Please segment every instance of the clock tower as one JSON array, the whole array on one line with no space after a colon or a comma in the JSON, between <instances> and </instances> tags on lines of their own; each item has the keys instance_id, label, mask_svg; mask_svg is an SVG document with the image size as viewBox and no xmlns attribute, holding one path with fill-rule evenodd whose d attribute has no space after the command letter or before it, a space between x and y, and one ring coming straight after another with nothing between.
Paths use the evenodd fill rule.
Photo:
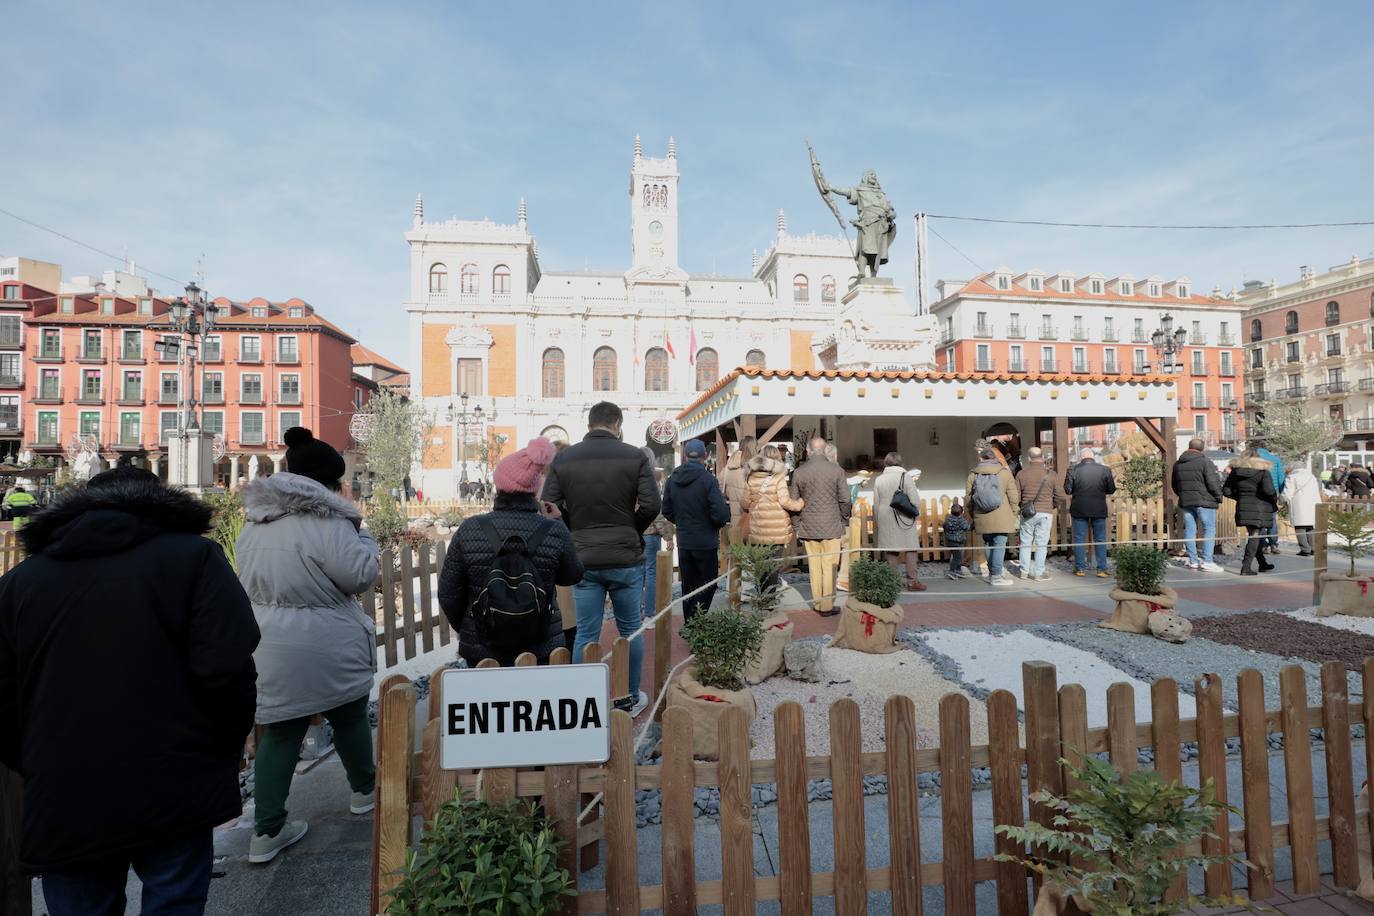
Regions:
<instances>
[{"instance_id":1,"label":"clock tower","mask_svg":"<svg viewBox=\"0 0 1374 916\"><path fill-rule=\"evenodd\" d=\"M643 156L640 138L636 135L629 191L632 216L632 259L631 274L643 277L667 278L678 274L678 167L674 140L669 138L666 158L658 159Z\"/></svg>"}]
</instances>

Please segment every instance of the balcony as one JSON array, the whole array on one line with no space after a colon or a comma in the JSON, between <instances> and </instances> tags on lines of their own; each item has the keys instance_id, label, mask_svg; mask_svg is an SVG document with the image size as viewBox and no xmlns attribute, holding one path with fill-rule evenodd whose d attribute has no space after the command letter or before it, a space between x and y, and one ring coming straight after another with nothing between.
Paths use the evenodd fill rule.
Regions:
<instances>
[{"instance_id":1,"label":"balcony","mask_svg":"<svg viewBox=\"0 0 1374 916\"><path fill-rule=\"evenodd\" d=\"M1024 326L1017 324L1010 324L1007 329L1007 337L1011 339L1025 339L1026 335L1026 330Z\"/></svg>"},{"instance_id":2,"label":"balcony","mask_svg":"<svg viewBox=\"0 0 1374 916\"><path fill-rule=\"evenodd\" d=\"M22 423L20 419L11 417L6 419L0 419L0 434L5 435L18 434L22 432Z\"/></svg>"},{"instance_id":3,"label":"balcony","mask_svg":"<svg viewBox=\"0 0 1374 916\"><path fill-rule=\"evenodd\" d=\"M22 333L0 333L0 349L22 349L24 344Z\"/></svg>"},{"instance_id":4,"label":"balcony","mask_svg":"<svg viewBox=\"0 0 1374 916\"><path fill-rule=\"evenodd\" d=\"M46 363L62 363L64 359L60 348L55 349L51 348L44 348L36 355L33 358L35 362Z\"/></svg>"},{"instance_id":5,"label":"balcony","mask_svg":"<svg viewBox=\"0 0 1374 916\"><path fill-rule=\"evenodd\" d=\"M1191 399L1190 406L1192 410L1207 410L1211 408L1211 400L1205 396L1200 397L1194 397Z\"/></svg>"},{"instance_id":6,"label":"balcony","mask_svg":"<svg viewBox=\"0 0 1374 916\"><path fill-rule=\"evenodd\" d=\"M159 395L157 404L169 406L177 406L181 403L179 393L163 391Z\"/></svg>"},{"instance_id":7,"label":"balcony","mask_svg":"<svg viewBox=\"0 0 1374 916\"><path fill-rule=\"evenodd\" d=\"M1198 347L1207 346L1207 339L1205 334L1190 334L1188 338L1188 345L1191 346Z\"/></svg>"},{"instance_id":8,"label":"balcony","mask_svg":"<svg viewBox=\"0 0 1374 916\"><path fill-rule=\"evenodd\" d=\"M1142 331L1135 331L1132 336L1132 342L1136 344L1146 344L1151 342L1148 334Z\"/></svg>"},{"instance_id":9,"label":"balcony","mask_svg":"<svg viewBox=\"0 0 1374 916\"><path fill-rule=\"evenodd\" d=\"M121 352L117 362L127 365L142 365L146 363L141 350L128 350Z\"/></svg>"},{"instance_id":10,"label":"balcony","mask_svg":"<svg viewBox=\"0 0 1374 916\"><path fill-rule=\"evenodd\" d=\"M1266 402L1268 396L1266 392L1262 390L1257 390L1246 393L1245 398L1248 404L1253 405Z\"/></svg>"},{"instance_id":11,"label":"balcony","mask_svg":"<svg viewBox=\"0 0 1374 916\"><path fill-rule=\"evenodd\" d=\"M262 356L260 351L256 352L240 353L238 360L239 363L247 363L258 364L262 363Z\"/></svg>"},{"instance_id":12,"label":"balcony","mask_svg":"<svg viewBox=\"0 0 1374 916\"><path fill-rule=\"evenodd\" d=\"M992 329L990 325L980 323L975 328L972 335L976 338L990 338L993 336Z\"/></svg>"},{"instance_id":13,"label":"balcony","mask_svg":"<svg viewBox=\"0 0 1374 916\"><path fill-rule=\"evenodd\" d=\"M204 392L201 399L202 404L209 405L219 405L224 403L224 396L222 391L218 392Z\"/></svg>"},{"instance_id":14,"label":"balcony","mask_svg":"<svg viewBox=\"0 0 1374 916\"><path fill-rule=\"evenodd\" d=\"M245 392L240 395L239 403L245 405L262 405L264 402L262 392L249 393Z\"/></svg>"},{"instance_id":15,"label":"balcony","mask_svg":"<svg viewBox=\"0 0 1374 916\"><path fill-rule=\"evenodd\" d=\"M1374 391L1374 377L1367 377L1359 380L1358 387L1359 391Z\"/></svg>"},{"instance_id":16,"label":"balcony","mask_svg":"<svg viewBox=\"0 0 1374 916\"><path fill-rule=\"evenodd\" d=\"M1219 368L1218 375L1221 377L1235 377L1236 374L1234 364L1224 364Z\"/></svg>"},{"instance_id":17,"label":"balcony","mask_svg":"<svg viewBox=\"0 0 1374 916\"><path fill-rule=\"evenodd\" d=\"M1314 396L1319 398L1328 397L1343 397L1351 391L1352 387L1351 383L1342 381L1319 384L1313 390Z\"/></svg>"},{"instance_id":18,"label":"balcony","mask_svg":"<svg viewBox=\"0 0 1374 916\"><path fill-rule=\"evenodd\" d=\"M1229 347L1237 345L1235 336L1229 332L1218 334L1217 346Z\"/></svg>"},{"instance_id":19,"label":"balcony","mask_svg":"<svg viewBox=\"0 0 1374 916\"><path fill-rule=\"evenodd\" d=\"M1024 373L1028 371L1026 364L1023 360L1015 359L1008 362L1008 372L1017 373Z\"/></svg>"},{"instance_id":20,"label":"balcony","mask_svg":"<svg viewBox=\"0 0 1374 916\"><path fill-rule=\"evenodd\" d=\"M53 386L41 388L35 396L30 399L32 403L44 405L58 405L63 403L63 398L60 390Z\"/></svg>"},{"instance_id":21,"label":"balcony","mask_svg":"<svg viewBox=\"0 0 1374 916\"><path fill-rule=\"evenodd\" d=\"M1042 359L1040 361L1040 373L1056 373L1058 370L1058 364L1056 360L1052 359Z\"/></svg>"},{"instance_id":22,"label":"balcony","mask_svg":"<svg viewBox=\"0 0 1374 916\"><path fill-rule=\"evenodd\" d=\"M983 358L975 360L975 371L980 372L997 372L997 367L996 359L991 358ZM299 404L300 400L298 395L283 395L278 402L280 404Z\"/></svg>"},{"instance_id":23,"label":"balcony","mask_svg":"<svg viewBox=\"0 0 1374 916\"><path fill-rule=\"evenodd\" d=\"M277 399L276 404L286 406L299 406L301 402L300 394L290 394L282 393ZM995 362L991 360L978 362L976 371L983 372L995 371Z\"/></svg>"},{"instance_id":24,"label":"balcony","mask_svg":"<svg viewBox=\"0 0 1374 916\"><path fill-rule=\"evenodd\" d=\"M1058 340L1058 335L1057 328L1052 325L1042 325L1038 331L1038 339L1043 340Z\"/></svg>"},{"instance_id":25,"label":"balcony","mask_svg":"<svg viewBox=\"0 0 1374 916\"><path fill-rule=\"evenodd\" d=\"M1152 374L1153 370L1149 364L1137 364L1132 367L1131 374L1140 376Z\"/></svg>"},{"instance_id":26,"label":"balcony","mask_svg":"<svg viewBox=\"0 0 1374 916\"><path fill-rule=\"evenodd\" d=\"M1079 327L1075 327L1071 329L1070 336L1071 340L1080 342L1089 340L1088 334L1085 328Z\"/></svg>"},{"instance_id":27,"label":"balcony","mask_svg":"<svg viewBox=\"0 0 1374 916\"><path fill-rule=\"evenodd\" d=\"M276 364L291 365L299 364L300 360L299 355L299 351L290 351L288 352L279 352L276 359ZM991 336L990 333L985 336Z\"/></svg>"},{"instance_id":28,"label":"balcony","mask_svg":"<svg viewBox=\"0 0 1374 916\"><path fill-rule=\"evenodd\" d=\"M0 389L16 389L23 387L23 379L21 375L0 375Z\"/></svg>"},{"instance_id":29,"label":"balcony","mask_svg":"<svg viewBox=\"0 0 1374 916\"><path fill-rule=\"evenodd\" d=\"M102 351L92 350L83 350L75 361L82 364L102 364L106 361Z\"/></svg>"},{"instance_id":30,"label":"balcony","mask_svg":"<svg viewBox=\"0 0 1374 916\"><path fill-rule=\"evenodd\" d=\"M94 392L84 391L79 392L73 403L84 406L103 406L105 402L103 392Z\"/></svg>"},{"instance_id":31,"label":"balcony","mask_svg":"<svg viewBox=\"0 0 1374 916\"><path fill-rule=\"evenodd\" d=\"M1102 372L1106 375L1117 375L1122 374L1122 367L1114 362L1104 362Z\"/></svg>"},{"instance_id":32,"label":"balcony","mask_svg":"<svg viewBox=\"0 0 1374 916\"><path fill-rule=\"evenodd\" d=\"M1204 377L1208 375L1208 372L1205 363L1195 362L1191 364L1191 375Z\"/></svg>"},{"instance_id":33,"label":"balcony","mask_svg":"<svg viewBox=\"0 0 1374 916\"><path fill-rule=\"evenodd\" d=\"M243 432L240 437L238 444L244 446L260 446L264 445L264 436L262 432Z\"/></svg>"},{"instance_id":34,"label":"balcony","mask_svg":"<svg viewBox=\"0 0 1374 916\"><path fill-rule=\"evenodd\" d=\"M1347 431L1364 432L1374 431L1374 418L1367 418L1361 418L1347 419L1344 424Z\"/></svg>"},{"instance_id":35,"label":"balcony","mask_svg":"<svg viewBox=\"0 0 1374 916\"><path fill-rule=\"evenodd\" d=\"M136 431L122 432L114 445L115 448L121 450L141 450L143 446L140 433Z\"/></svg>"},{"instance_id":36,"label":"balcony","mask_svg":"<svg viewBox=\"0 0 1374 916\"><path fill-rule=\"evenodd\" d=\"M128 407L142 407L146 405L140 392L126 392L116 400L117 406Z\"/></svg>"},{"instance_id":37,"label":"balcony","mask_svg":"<svg viewBox=\"0 0 1374 916\"><path fill-rule=\"evenodd\" d=\"M1088 362L1073 361L1071 372L1075 374L1091 374L1092 370L1091 364Z\"/></svg>"},{"instance_id":38,"label":"balcony","mask_svg":"<svg viewBox=\"0 0 1374 916\"><path fill-rule=\"evenodd\" d=\"M1119 335L1117 331L1113 329L1108 329L1103 331L1101 338L1103 342L1111 343L1115 343L1119 341Z\"/></svg>"},{"instance_id":39,"label":"balcony","mask_svg":"<svg viewBox=\"0 0 1374 916\"><path fill-rule=\"evenodd\" d=\"M940 340L941 344L948 344L953 342L955 338L952 330L947 328L942 330Z\"/></svg>"},{"instance_id":40,"label":"balcony","mask_svg":"<svg viewBox=\"0 0 1374 916\"><path fill-rule=\"evenodd\" d=\"M223 363L223 357L222 351L219 347L212 350L207 349L202 353L201 363Z\"/></svg>"},{"instance_id":41,"label":"balcony","mask_svg":"<svg viewBox=\"0 0 1374 916\"><path fill-rule=\"evenodd\" d=\"M1295 386L1276 390L1274 396L1276 400L1301 400L1307 398L1307 388L1304 386Z\"/></svg>"}]
</instances>

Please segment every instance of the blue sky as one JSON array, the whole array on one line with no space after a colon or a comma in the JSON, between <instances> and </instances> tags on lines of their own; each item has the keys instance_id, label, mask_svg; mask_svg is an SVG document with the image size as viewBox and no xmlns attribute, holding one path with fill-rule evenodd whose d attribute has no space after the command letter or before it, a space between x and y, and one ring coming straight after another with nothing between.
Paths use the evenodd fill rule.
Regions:
<instances>
[{"instance_id":1,"label":"blue sky","mask_svg":"<svg viewBox=\"0 0 1374 916\"><path fill-rule=\"evenodd\" d=\"M381 353L404 360L408 254L402 237L418 190L430 215L512 219L523 193L545 269L624 268L630 259L627 179L634 133L657 155L674 134L681 164L682 265L692 272L748 273L750 250L770 244L777 208L786 208L791 231L830 231L835 223L812 189L803 140L810 136L832 181L849 183L873 166L903 218L892 273L912 283L912 212L1128 223L1336 222L1374 217L1368 178L1374 139L1374 58L1368 47L1374 4L1324 2L847 4L260 3L207 4L15 3L6 12L9 53L0 57L6 129L0 148L0 206L175 277L190 278L202 253L210 292L238 298L300 296ZM1225 233L1070 230L936 221L931 241L932 275L962 279L980 267L1191 276L1197 289L1237 286L1247 278L1291 280L1302 263L1324 268L1374 251L1374 228ZM60 261L70 276L117 266L95 254L0 216L0 252Z\"/></svg>"}]
</instances>

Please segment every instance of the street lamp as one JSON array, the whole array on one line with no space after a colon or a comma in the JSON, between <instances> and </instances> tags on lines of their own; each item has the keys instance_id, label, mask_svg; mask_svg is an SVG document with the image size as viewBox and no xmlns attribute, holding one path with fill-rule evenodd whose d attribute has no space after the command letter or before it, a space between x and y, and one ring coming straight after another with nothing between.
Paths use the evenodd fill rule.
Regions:
<instances>
[{"instance_id":1,"label":"street lamp","mask_svg":"<svg viewBox=\"0 0 1374 916\"><path fill-rule=\"evenodd\" d=\"M197 411L196 357L203 348L205 339L215 326L221 311L214 303L209 301L205 291L193 282L188 284L183 295L169 305L167 316L176 336L159 340L154 347L160 356L177 355L179 368L185 367L185 384L179 384L177 438L180 444L180 461L168 471L174 483L196 487L208 485L199 469L201 453L197 450L197 473L190 474L189 456L192 433L197 439L201 437Z\"/></svg>"},{"instance_id":2,"label":"street lamp","mask_svg":"<svg viewBox=\"0 0 1374 916\"><path fill-rule=\"evenodd\" d=\"M469 396L466 392L460 395L461 410L455 412L451 402L447 410L447 418L450 423L457 421L460 431L460 496L462 490L468 482L468 473L466 457L467 428L470 422L479 425L483 421L484 412L480 403L472 411L468 411Z\"/></svg>"},{"instance_id":3,"label":"street lamp","mask_svg":"<svg viewBox=\"0 0 1374 916\"><path fill-rule=\"evenodd\" d=\"M1187 334L1182 326L1173 330L1173 317L1166 313L1160 318L1160 326L1151 335L1152 344L1157 356L1163 358L1162 364L1164 372L1174 372L1182 366L1174 362L1174 357L1182 353Z\"/></svg>"}]
</instances>

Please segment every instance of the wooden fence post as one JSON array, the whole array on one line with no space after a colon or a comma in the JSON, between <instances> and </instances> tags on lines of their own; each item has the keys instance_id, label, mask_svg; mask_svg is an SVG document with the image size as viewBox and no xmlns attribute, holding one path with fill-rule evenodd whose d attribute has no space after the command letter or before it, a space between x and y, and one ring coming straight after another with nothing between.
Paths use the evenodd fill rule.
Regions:
<instances>
[{"instance_id":1,"label":"wooden fence post","mask_svg":"<svg viewBox=\"0 0 1374 916\"><path fill-rule=\"evenodd\" d=\"M1316 505L1315 524L1313 532L1314 538L1313 581L1313 605L1320 605L1322 596L1322 576L1327 572L1328 562L1328 535L1329 505L1323 501Z\"/></svg>"},{"instance_id":2,"label":"wooden fence post","mask_svg":"<svg viewBox=\"0 0 1374 916\"><path fill-rule=\"evenodd\" d=\"M1019 762L1020 742L1017 704L1014 695L1005 690L995 690L988 696L987 705L992 802L995 823L1020 826L1024 824L1023 805L1024 796ZM1024 916L1028 907L1026 868L1014 862L1000 862L996 864L998 910L999 916ZM998 854L1024 857L1025 847L1008 837L996 835L994 848Z\"/></svg>"},{"instance_id":3,"label":"wooden fence post","mask_svg":"<svg viewBox=\"0 0 1374 916\"><path fill-rule=\"evenodd\" d=\"M722 866L722 891L725 916L746 916L755 912L756 887L754 865L750 747L747 718L739 707L729 706L718 721L721 854ZM630 816L633 820L633 795L631 790ZM632 845L628 855L633 859L635 853ZM631 838L633 843L633 823L631 819Z\"/></svg>"},{"instance_id":4,"label":"wooden fence post","mask_svg":"<svg viewBox=\"0 0 1374 916\"><path fill-rule=\"evenodd\" d=\"M1053 664L1040 661L1023 662L1023 694L1025 706L1025 722L1028 795L1042 790L1057 795L1063 794L1063 780L1059 760L1061 756L1056 668ZM1053 829L1054 810L1033 801L1029 808L1031 820ZM1042 880L1038 874L1034 876L1034 891L1039 892ZM1046 856L1047 850L1037 846L1032 854Z\"/></svg>"},{"instance_id":5,"label":"wooden fence post","mask_svg":"<svg viewBox=\"0 0 1374 916\"><path fill-rule=\"evenodd\" d=\"M385 725L381 732L377 778L377 804L375 815L376 868L373 878L375 912L384 912L392 891L399 882L409 851L411 824L410 793L415 724L415 695L413 687L407 682L393 686L383 695L381 715Z\"/></svg>"},{"instance_id":6,"label":"wooden fence post","mask_svg":"<svg viewBox=\"0 0 1374 916\"><path fill-rule=\"evenodd\" d=\"M779 854L782 912L801 916L810 916L812 909L811 843L808 808L808 787L804 713L797 702L784 702L774 712L775 749L778 768L777 774Z\"/></svg>"},{"instance_id":7,"label":"wooden fence post","mask_svg":"<svg viewBox=\"0 0 1374 916\"><path fill-rule=\"evenodd\" d=\"M689 916L696 913L695 887L696 883L694 845L694 769L692 749L693 724L690 712L681 706L665 711L663 718L661 813L662 820L660 833L664 895L663 911L666 916ZM775 721L780 720L783 710L781 706L775 713Z\"/></svg>"},{"instance_id":8,"label":"wooden fence post","mask_svg":"<svg viewBox=\"0 0 1374 916\"><path fill-rule=\"evenodd\" d=\"M1245 815L1246 856L1251 866L1247 872L1248 894L1252 901L1266 900L1274 894L1274 855L1270 792L1269 754L1263 677L1256 669L1247 669L1239 674L1237 684L1242 761L1242 791ZM1262 812L1263 816L1249 816L1253 812Z\"/></svg>"},{"instance_id":9,"label":"wooden fence post","mask_svg":"<svg viewBox=\"0 0 1374 916\"><path fill-rule=\"evenodd\" d=\"M837 916L855 916L866 912L867 896L863 782L861 755L861 730L858 705L854 700L846 698L835 701L829 709L834 854L835 910ZM747 823L744 830L752 837Z\"/></svg>"},{"instance_id":10,"label":"wooden fence post","mask_svg":"<svg viewBox=\"0 0 1374 916\"><path fill-rule=\"evenodd\" d=\"M946 693L939 703L939 756L941 772L941 784L945 913L949 916L976 916L974 869L973 804L972 792L969 705L967 697L957 693Z\"/></svg>"},{"instance_id":11,"label":"wooden fence post","mask_svg":"<svg viewBox=\"0 0 1374 916\"><path fill-rule=\"evenodd\" d=\"M922 907L921 862L919 832L919 798L916 757L917 736L914 704L910 697L897 695L887 699L884 710L885 744L888 756L888 808L890 848L892 909L899 916L920 916Z\"/></svg>"},{"instance_id":12,"label":"wooden fence post","mask_svg":"<svg viewBox=\"0 0 1374 916\"><path fill-rule=\"evenodd\" d=\"M1219 677L1215 674L1205 674L1194 682L1197 707L1197 734L1199 781L1203 783L1210 779L1214 785L1217 800L1224 804L1228 801L1222 691ZM1215 819L1211 837L1204 837L1202 844L1203 854L1211 856L1224 856L1230 852L1229 833L1229 813L1221 812ZM1205 872L1205 888L1209 895L1229 895L1232 891L1232 871L1230 863L1223 862L1208 867Z\"/></svg>"},{"instance_id":13,"label":"wooden fence post","mask_svg":"<svg viewBox=\"0 0 1374 916\"><path fill-rule=\"evenodd\" d=\"M610 916L641 913L638 880L638 855L636 839L634 729L633 722L627 713L615 709L611 714L611 757L606 769L605 797L606 887L606 913Z\"/></svg>"},{"instance_id":14,"label":"wooden fence post","mask_svg":"<svg viewBox=\"0 0 1374 916\"><path fill-rule=\"evenodd\" d=\"M1281 716L1283 727L1285 775L1288 801L1289 843L1292 853L1294 889L1300 894L1316 893L1320 886L1317 843L1315 833L1315 809L1305 673L1300 666L1285 666L1281 672Z\"/></svg>"},{"instance_id":15,"label":"wooden fence post","mask_svg":"<svg viewBox=\"0 0 1374 916\"><path fill-rule=\"evenodd\" d=\"M1341 661L1327 661L1321 668L1324 711L1323 719L1329 812L1329 828L1334 869L1333 880L1338 887L1355 887L1360 881L1354 783L1353 779L1348 688L1346 669Z\"/></svg>"}]
</instances>

